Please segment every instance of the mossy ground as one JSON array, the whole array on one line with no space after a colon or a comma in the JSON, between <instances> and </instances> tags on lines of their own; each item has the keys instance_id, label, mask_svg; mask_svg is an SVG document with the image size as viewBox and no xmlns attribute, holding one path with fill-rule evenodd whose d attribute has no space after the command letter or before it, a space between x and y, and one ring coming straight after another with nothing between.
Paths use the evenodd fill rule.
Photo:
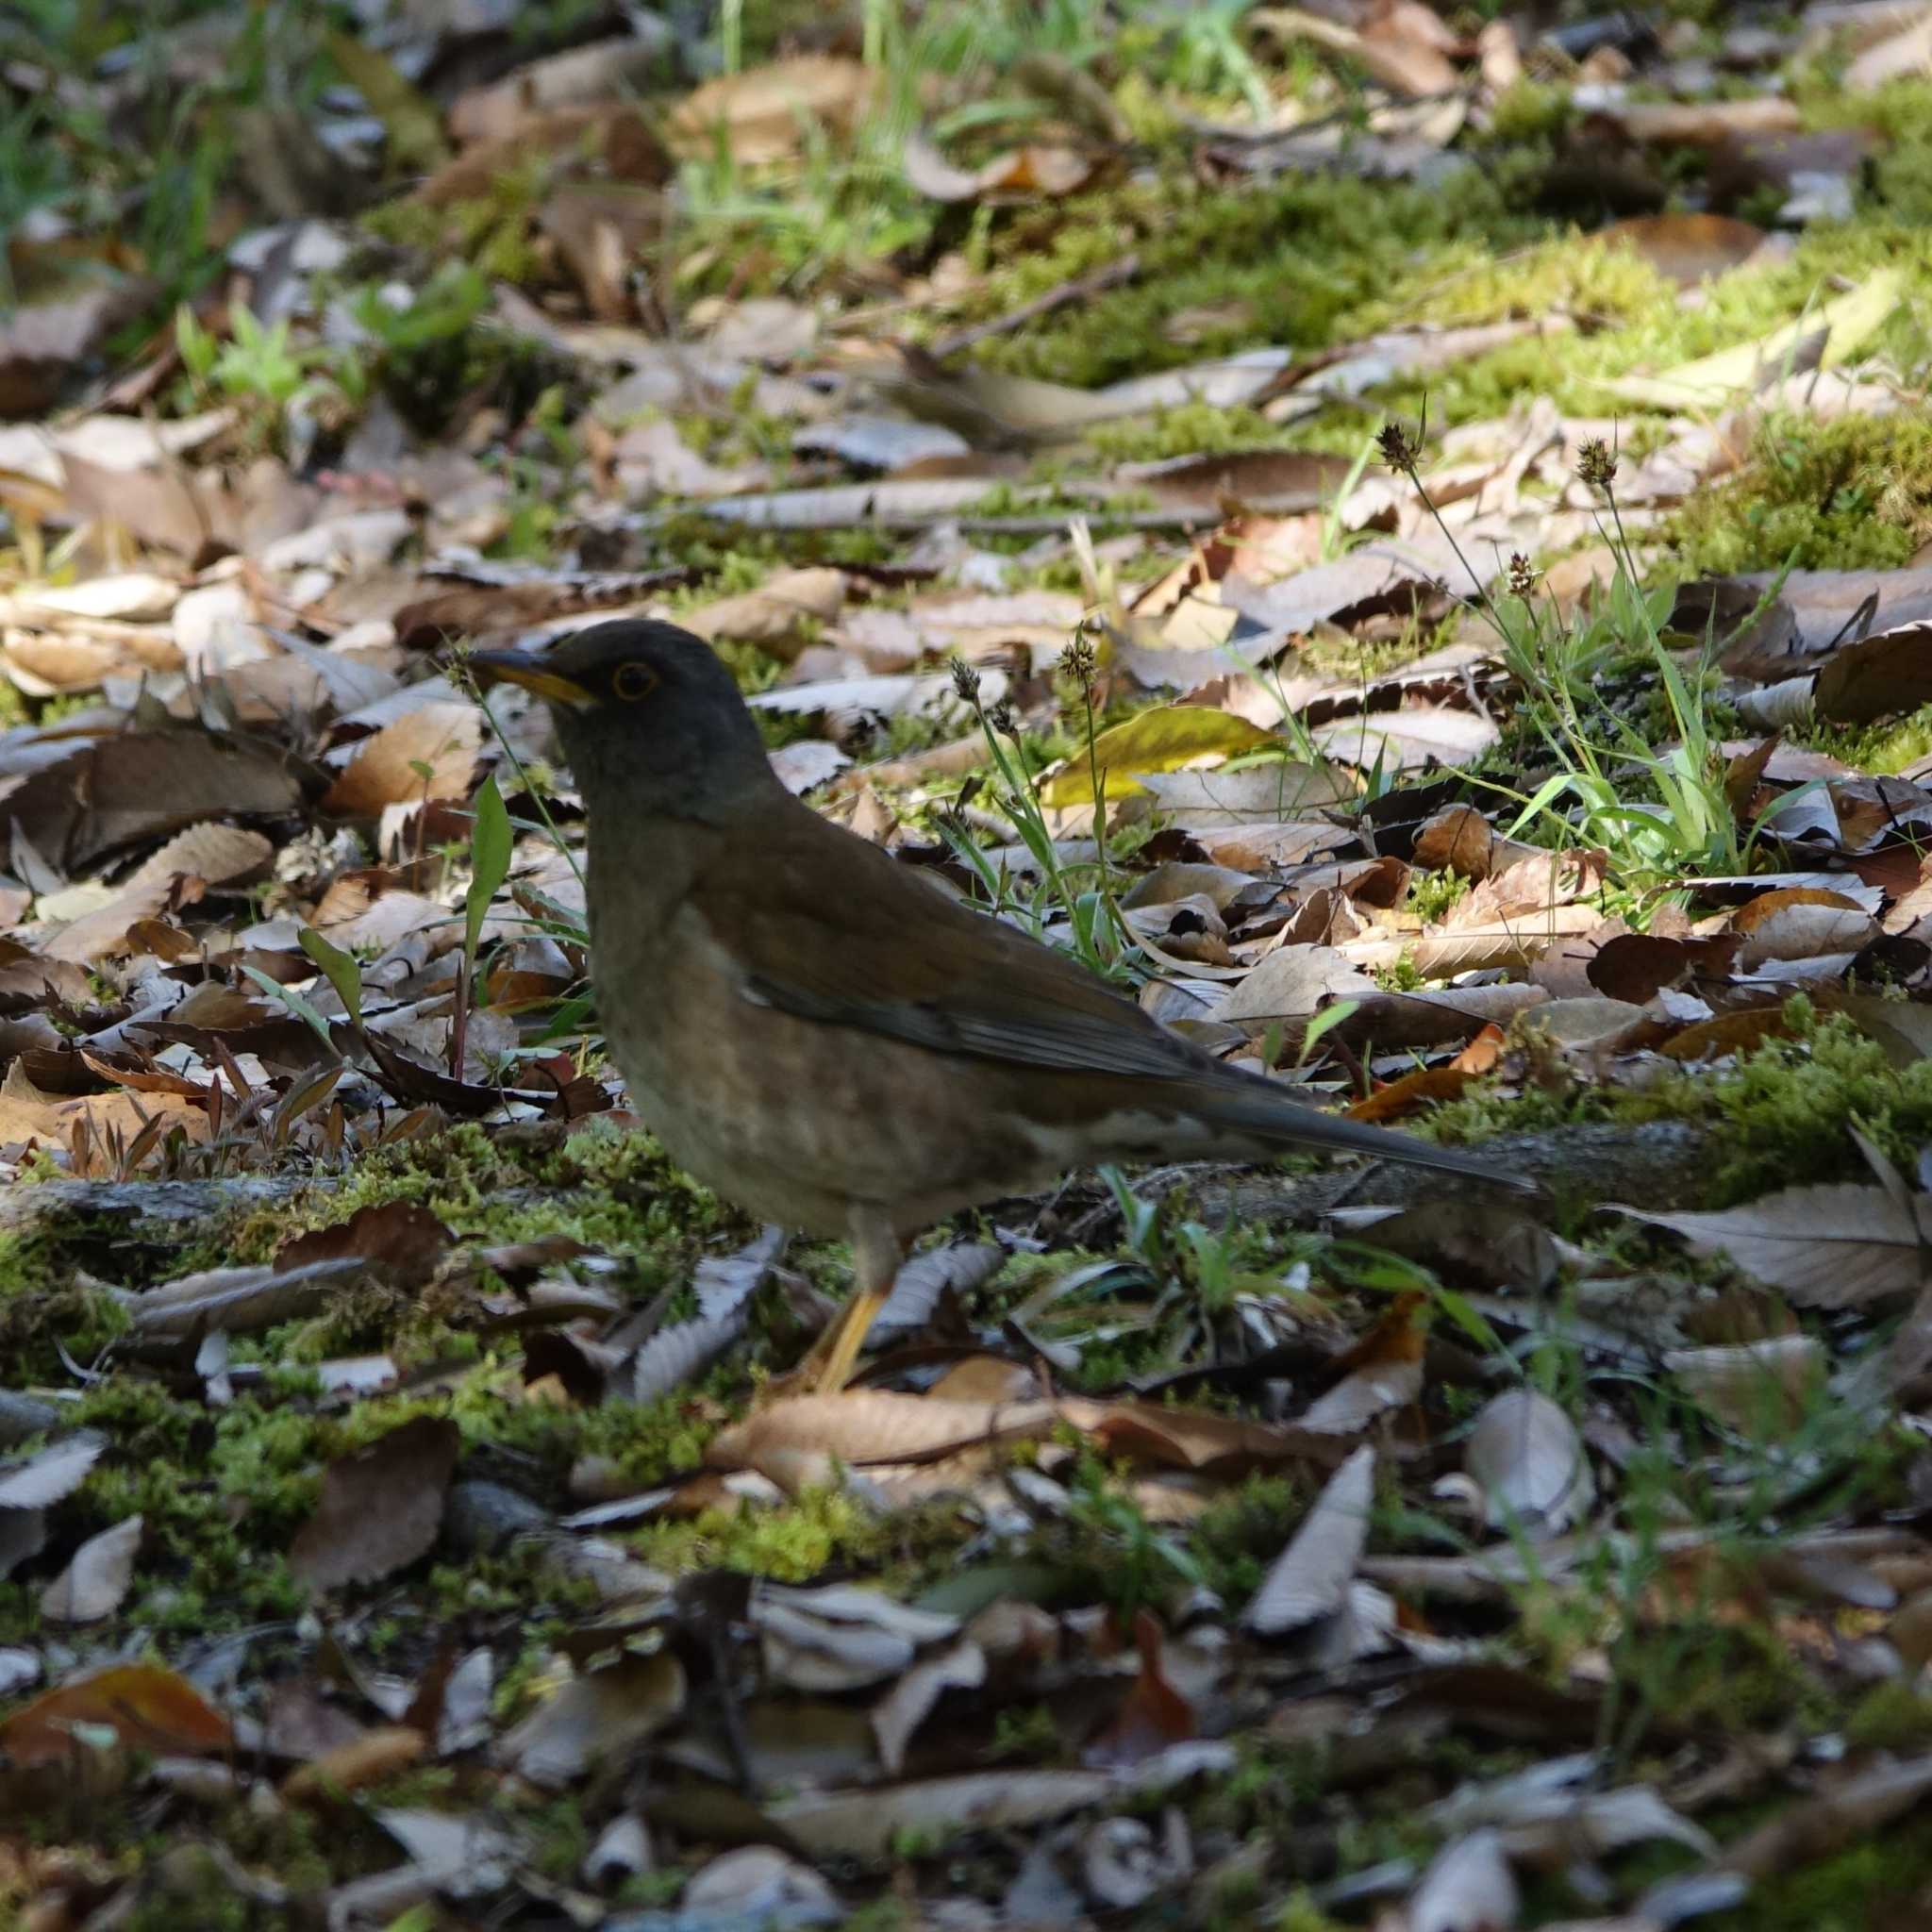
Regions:
<instances>
[{"instance_id":1,"label":"mossy ground","mask_svg":"<svg viewBox=\"0 0 1932 1932\"><path fill-rule=\"evenodd\" d=\"M1131 251L1141 264L1132 283L985 343L986 367L1088 387L1268 343L1310 355L1387 327L1488 324L1561 313L1575 325L1449 368L1426 385L1432 429L1493 418L1541 395L1574 416L1616 415L1606 382L1749 341L1881 267L1902 272L1905 297L1874 341L1879 358L1922 367L1932 308L1932 84L1908 80L1853 103L1821 71L1793 91L1809 126L1878 125L1888 140L1853 221L1814 227L1784 261L1726 275L1695 306L1638 258L1584 238L1548 193L1549 161L1577 125L1557 91L1525 84L1501 103L1469 166L1431 188L1324 175L1209 186L1185 162L1172 99L1147 75L1123 75L1115 92L1146 154L1125 183L949 229L886 195L880 222L839 224L839 183L717 225L715 260L683 288L823 288L887 232L910 252L956 245L978 280L930 329L991 319ZM313 1318L237 1345L239 1361L274 1364L266 1382L214 1409L193 1377L122 1367L84 1391L66 1417L111 1444L60 1519L69 1542L138 1511L147 1541L123 1621L165 1651L268 1625L272 1646L310 1608L282 1558L329 1462L421 1413L457 1423L466 1476L508 1472L541 1505L563 1507L572 1467L593 1458L640 1488L691 1471L758 1371L794 1357L802 1338L776 1296L763 1301L731 1366L655 1404L588 1407L531 1397L518 1357L445 1283L414 1295L361 1289ZM1494 1655L1557 1680L1581 1657L1605 1659L1618 1686L1611 1739L1633 1777L1665 1771L1650 1730L1668 1713L1712 1748L1785 1727L1841 1736L1853 1751L1924 1749L1932 1714L1911 1686L1832 1696L1753 1607L1748 1562L1785 1520L1909 1507L1904 1431L1870 1431L1821 1394L1781 1441L1751 1457L1674 1396L1648 1390L1641 1412L1690 1460L1724 1453L1751 1478L1740 1499L1647 1445L1624 1473L1624 1516L1647 1529L1693 1510L1738 1554L1690 1613L1660 1627L1644 1615L1654 1559L1529 1590L1494 1618ZM241 1216L186 1251L128 1250L99 1229L0 1239L0 1355L54 1382L122 1336L126 1313L77 1266L122 1286L272 1258L290 1236L388 1201L418 1202L473 1244L567 1236L623 1261L622 1293L641 1305L754 1232L740 1215L677 1173L647 1140L594 1125L546 1151L520 1151L470 1127L358 1159L275 1208ZM1907 1169L1932 1134L1932 1075L1794 1000L1783 1040L1637 1090L1499 1081L1435 1112L1425 1130L1453 1141L1584 1122L1688 1121L1712 1130L1701 1205L1721 1207L1793 1181L1858 1177L1850 1123ZM1671 515L1655 538L1673 571L1894 568L1932 539L1932 430L1913 412L1824 425L1775 414L1758 425L1741 474ZM1127 1616L1198 1587L1241 1603L1308 1505L1306 1480L1257 1474L1220 1498L1181 1540L1146 1521L1124 1471L1088 1454L1062 1467L1069 1507L1023 1554L1071 1597ZM908 1596L946 1580L978 1528L952 1508L879 1518L841 1490L813 1489L773 1509L722 1509L615 1534L637 1557L679 1575L715 1568L793 1582L863 1574ZM1246 1744L1237 1774L1189 1803L1197 1829L1319 1845L1332 1870L1431 1852L1419 1806L1460 1781L1506 1775L1533 1760L1450 1738L1380 1789L1337 1795L1324 1754ZM523 1712L558 1641L591 1614L591 1592L535 1549L470 1557L442 1548L402 1593L347 1592L371 1663L418 1671L451 1625L499 1651L498 1717ZM1416 415L1419 385L1406 380L1293 425L1191 403L1036 458L1028 480L1058 486L1129 460L1251 447L1357 453L1386 414ZM1191 1228L1181 1210L1129 1256L1212 1315L1305 1258L1313 1299L1366 1321L1374 1296L1314 1245L1267 1230ZM1819 1862L1712 1926L1865 1928L1932 1881L1932 1835L1916 1820ZM694 573L671 608L758 587L777 564L891 562L891 532L744 533L691 512L662 525L658 541ZM541 360L488 341L468 316L432 354L390 369L400 395L426 410L446 389L485 384L527 398L531 447L562 456L579 392ZM209 1819L222 1843L301 1891L392 1861L358 1806ZM520 168L452 210L391 214L388 242L458 256L484 277L532 277L540 173ZM492 1796L551 1879L572 1879L592 1833L583 1801L493 1786ZM252 1923L217 1872L180 1860L125 1921L151 1932ZM1561 1227L1606 1260L1665 1265L1717 1297L1740 1281L1577 1201ZM1865 771L1894 770L1932 751L1932 708L1876 728L1812 734ZM338 1410L319 1400L315 1360L378 1346L395 1358L406 1387ZM722 461L785 453L781 430L738 408L676 420L691 444ZM548 557L558 523L541 458L518 456L507 555ZM1070 1756L1047 1704L1003 1713L987 1761L1034 1765ZM161 1854L130 1807L42 1821L129 1865ZM1108 1389L1160 1366L1156 1340L1091 1348L1073 1381ZM378 1786L361 1804L471 1801L463 1774L433 1771ZM34 1590L0 1584L0 1644L45 1636ZM1428 648L1424 632L1389 643L1308 662L1350 676ZM1574 1357L1547 1346L1526 1363L1539 1387L1580 1388ZM746 18L751 58L790 33L790 3ZM988 1291L978 1312L994 1320L1039 1278L1023 1264ZM830 1246L791 1256L820 1285L843 1289L844 1256ZM1418 877L1409 910L1440 917L1463 889ZM1017 568L1014 585L1076 586L1065 557ZM1267 1907L1281 1932L1333 1924L1306 1900ZM927 721L889 727L870 749L904 752L938 735ZM1628 417L1621 444L1634 458L1666 433L1656 419ZM1256 1924L1257 1901L1218 1897L1209 1924ZM748 689L780 674L749 650L733 660ZM1537 1906L1580 1914L1586 1903L1552 1880ZM1716 1823L1732 1838L1770 1812L1741 1806ZM1072 747L1063 732L1028 740L1041 762ZM1031 537L986 532L985 545L1019 558ZM860 1909L881 1926L902 1908L889 1896ZM1445 1516L1424 1526L1447 1549L1458 1533ZM0 724L29 710L0 686ZM1185 553L1180 534L1147 570Z\"/></svg>"}]
</instances>

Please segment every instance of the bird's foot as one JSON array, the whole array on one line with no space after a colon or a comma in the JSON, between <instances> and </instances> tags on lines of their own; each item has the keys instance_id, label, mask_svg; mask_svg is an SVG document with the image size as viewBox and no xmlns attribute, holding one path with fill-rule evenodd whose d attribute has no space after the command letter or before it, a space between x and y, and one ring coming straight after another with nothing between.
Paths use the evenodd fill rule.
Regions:
<instances>
[{"instance_id":1,"label":"bird's foot","mask_svg":"<svg viewBox=\"0 0 1932 1932\"><path fill-rule=\"evenodd\" d=\"M857 1290L835 1321L826 1328L800 1366L788 1380L801 1392L830 1394L844 1389L874 1320L888 1296L885 1291L874 1289Z\"/></svg>"}]
</instances>

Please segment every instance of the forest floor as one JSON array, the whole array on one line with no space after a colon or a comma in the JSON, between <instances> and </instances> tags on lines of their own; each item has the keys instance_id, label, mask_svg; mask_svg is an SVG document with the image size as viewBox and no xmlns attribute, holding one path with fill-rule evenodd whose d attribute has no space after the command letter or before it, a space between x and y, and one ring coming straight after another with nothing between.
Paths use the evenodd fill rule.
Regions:
<instances>
[{"instance_id":1,"label":"forest floor","mask_svg":"<svg viewBox=\"0 0 1932 1932\"><path fill-rule=\"evenodd\" d=\"M861 9L391 3L354 9L29 5L0 24L0 1925L26 1928L1108 1926L1904 1930L1932 1906L1932 4L1697 7L1568 21L1387 0L1277 6L868 0ZM852 1287L846 1251L760 1228L666 1162L603 1051L582 913L583 808L541 706L474 687L464 658L638 611L675 618L730 662L792 791L945 889L1070 950L1167 1024L1327 1106L1489 1153L1543 1184L1524 1201L1376 1167L1091 1174L936 1229L903 1274L850 1390L800 1396L782 1385Z\"/></svg>"}]
</instances>

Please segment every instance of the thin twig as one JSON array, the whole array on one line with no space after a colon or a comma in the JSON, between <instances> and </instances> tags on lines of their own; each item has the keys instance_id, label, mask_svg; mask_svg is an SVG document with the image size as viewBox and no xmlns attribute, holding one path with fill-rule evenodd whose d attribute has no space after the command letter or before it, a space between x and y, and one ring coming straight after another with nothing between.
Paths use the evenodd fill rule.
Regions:
<instances>
[{"instance_id":1,"label":"thin twig","mask_svg":"<svg viewBox=\"0 0 1932 1932\"><path fill-rule=\"evenodd\" d=\"M929 343L926 353L940 360L991 337L1006 333L1071 302L1078 301L1130 281L1140 273L1140 258L1132 252L1087 275L1061 283L1003 315L951 331Z\"/></svg>"}]
</instances>

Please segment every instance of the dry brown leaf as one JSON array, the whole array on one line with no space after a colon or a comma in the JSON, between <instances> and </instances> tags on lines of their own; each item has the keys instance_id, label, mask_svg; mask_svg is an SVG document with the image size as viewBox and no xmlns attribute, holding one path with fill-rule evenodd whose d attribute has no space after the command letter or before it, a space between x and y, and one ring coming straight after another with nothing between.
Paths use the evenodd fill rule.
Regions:
<instances>
[{"instance_id":1,"label":"dry brown leaf","mask_svg":"<svg viewBox=\"0 0 1932 1932\"><path fill-rule=\"evenodd\" d=\"M1001 154L977 168L960 168L950 162L926 136L915 133L907 139L902 158L907 181L920 193L942 203L958 204L981 200L1021 200L1042 196L1058 199L1086 186L1105 161L1105 157L1062 146L1031 144Z\"/></svg>"},{"instance_id":2,"label":"dry brown leaf","mask_svg":"<svg viewBox=\"0 0 1932 1932\"><path fill-rule=\"evenodd\" d=\"M414 191L411 199L432 208L488 198L496 180L541 157L576 158L594 157L608 179L661 187L675 170L647 115L627 103L558 108L525 116L509 135L475 143L428 176Z\"/></svg>"},{"instance_id":3,"label":"dry brown leaf","mask_svg":"<svg viewBox=\"0 0 1932 1932\"><path fill-rule=\"evenodd\" d=\"M273 861L275 846L264 835L224 824L210 822L190 826L168 841L130 875L130 885L170 884L178 877L198 877L214 886L248 884L264 875Z\"/></svg>"},{"instance_id":4,"label":"dry brown leaf","mask_svg":"<svg viewBox=\"0 0 1932 1932\"><path fill-rule=\"evenodd\" d=\"M1054 1406L1043 1401L1015 1404L937 1403L927 1398L862 1390L849 1393L785 1398L720 1432L707 1450L707 1463L715 1468L754 1467L784 1484L786 1479L770 1465L776 1460L790 1475L797 1466L787 1458L834 1459L850 1466L936 1457L990 1441L1010 1441L1049 1430L1057 1415Z\"/></svg>"},{"instance_id":5,"label":"dry brown leaf","mask_svg":"<svg viewBox=\"0 0 1932 1932\"><path fill-rule=\"evenodd\" d=\"M326 1801L337 1792L347 1793L398 1775L424 1757L429 1742L422 1732L408 1725L376 1725L297 1768L284 1782L281 1794L291 1802Z\"/></svg>"},{"instance_id":6,"label":"dry brown leaf","mask_svg":"<svg viewBox=\"0 0 1932 1932\"><path fill-rule=\"evenodd\" d=\"M726 640L755 643L779 657L793 657L801 629L835 621L843 607L850 581L844 572L824 565L781 571L757 590L695 607L682 615L680 623L708 641Z\"/></svg>"},{"instance_id":7,"label":"dry brown leaf","mask_svg":"<svg viewBox=\"0 0 1932 1932\"><path fill-rule=\"evenodd\" d=\"M1699 1253L1721 1253L1755 1278L1779 1289L1803 1306L1829 1308L1857 1307L1890 1295L1911 1292L1922 1284L1921 1249L1932 1229L1932 1196L1911 1196L1908 1204L1879 1188L1847 1182L1787 1189L1738 1208L1711 1212L1662 1212L1624 1207L1620 1211L1682 1234Z\"/></svg>"},{"instance_id":8,"label":"dry brown leaf","mask_svg":"<svg viewBox=\"0 0 1932 1932\"><path fill-rule=\"evenodd\" d=\"M1447 869L1474 881L1487 877L1492 867L1492 852L1499 840L1486 817L1472 806L1452 805L1430 818L1417 830L1410 858L1413 864L1424 870Z\"/></svg>"},{"instance_id":9,"label":"dry brown leaf","mask_svg":"<svg viewBox=\"0 0 1932 1932\"><path fill-rule=\"evenodd\" d=\"M901 1830L943 1837L977 1830L1009 1829L1041 1823L1102 1802L1118 1788L1114 1777L1103 1772L1021 1770L972 1774L849 1792L811 1793L783 1800L768 1808L767 1816L798 1844L811 1853L874 1859L885 1857Z\"/></svg>"},{"instance_id":10,"label":"dry brown leaf","mask_svg":"<svg viewBox=\"0 0 1932 1932\"><path fill-rule=\"evenodd\" d=\"M630 1656L608 1667L571 1679L500 1739L497 1757L535 1784L553 1788L571 1783L597 1766L631 1750L683 1713L686 1698L686 1675L676 1658L662 1651L646 1656Z\"/></svg>"},{"instance_id":11,"label":"dry brown leaf","mask_svg":"<svg viewBox=\"0 0 1932 1932\"><path fill-rule=\"evenodd\" d=\"M286 750L264 741L184 728L115 732L83 744L59 762L38 767L8 799L8 808L36 850L71 871L130 843L166 835L210 818L282 817L302 805L306 788L302 767Z\"/></svg>"},{"instance_id":12,"label":"dry brown leaf","mask_svg":"<svg viewBox=\"0 0 1932 1932\"><path fill-rule=\"evenodd\" d=\"M1932 622L1901 625L1840 645L1819 669L1813 697L1818 715L1834 723L1867 723L1893 713L1907 712L1932 701Z\"/></svg>"},{"instance_id":13,"label":"dry brown leaf","mask_svg":"<svg viewBox=\"0 0 1932 1932\"><path fill-rule=\"evenodd\" d=\"M1486 1826L1450 1842L1435 1857L1408 1902L1404 1932L1511 1932L1521 1914L1521 1897L1498 1832Z\"/></svg>"},{"instance_id":14,"label":"dry brown leaf","mask_svg":"<svg viewBox=\"0 0 1932 1932\"><path fill-rule=\"evenodd\" d=\"M1774 135L1798 132L1802 122L1796 103L1774 94L1739 99L1694 102L1621 101L1594 110L1633 141L1648 145L1714 147L1738 135Z\"/></svg>"},{"instance_id":15,"label":"dry brown leaf","mask_svg":"<svg viewBox=\"0 0 1932 1932\"><path fill-rule=\"evenodd\" d=\"M636 15L631 32L527 62L491 85L469 89L451 104L446 121L451 138L463 144L511 140L534 114L616 100L651 80L666 51L668 29L647 30L657 25L657 15Z\"/></svg>"},{"instance_id":16,"label":"dry brown leaf","mask_svg":"<svg viewBox=\"0 0 1932 1932\"><path fill-rule=\"evenodd\" d=\"M0 1722L0 1754L23 1770L56 1764L74 1753L74 1725L99 1724L111 1729L129 1746L160 1753L207 1755L230 1753L235 1743L228 1721L186 1679L166 1667L139 1663L111 1666L52 1690Z\"/></svg>"},{"instance_id":17,"label":"dry brown leaf","mask_svg":"<svg viewBox=\"0 0 1932 1932\"><path fill-rule=\"evenodd\" d=\"M1797 1424L1824 1381L1827 1367L1824 1349L1815 1337L1790 1333L1747 1342L1665 1351L1662 1363L1711 1414L1740 1433L1768 1441L1782 1439Z\"/></svg>"},{"instance_id":18,"label":"dry brown leaf","mask_svg":"<svg viewBox=\"0 0 1932 1932\"><path fill-rule=\"evenodd\" d=\"M1371 998L1378 991L1375 982L1335 947L1311 945L1279 947L1266 955L1209 1014L1213 1020L1240 1024L1255 1035L1264 1034L1269 1027L1310 1017L1333 1001Z\"/></svg>"},{"instance_id":19,"label":"dry brown leaf","mask_svg":"<svg viewBox=\"0 0 1932 1932\"><path fill-rule=\"evenodd\" d=\"M903 1772L907 1750L915 1732L930 1715L946 1690L977 1689L987 1681L987 1658L977 1643L968 1639L913 1667L872 1710L871 1719L881 1760L889 1774L896 1777Z\"/></svg>"},{"instance_id":20,"label":"dry brown leaf","mask_svg":"<svg viewBox=\"0 0 1932 1932\"><path fill-rule=\"evenodd\" d=\"M348 1583L378 1581L420 1558L434 1544L441 1525L443 1502L460 1441L455 1424L436 1417L418 1417L328 1467L313 1516L296 1536L288 1558L291 1573L313 1591L327 1591Z\"/></svg>"},{"instance_id":21,"label":"dry brown leaf","mask_svg":"<svg viewBox=\"0 0 1932 1932\"><path fill-rule=\"evenodd\" d=\"M1687 287L1719 275L1747 261L1766 241L1765 231L1752 223L1718 214L1675 212L1621 220L1599 231L1597 240L1609 247L1627 246L1668 278Z\"/></svg>"},{"instance_id":22,"label":"dry brown leaf","mask_svg":"<svg viewBox=\"0 0 1932 1932\"><path fill-rule=\"evenodd\" d=\"M56 402L68 380L111 331L141 309L154 291L144 278L102 274L60 294L14 308L0 322L0 420L38 415Z\"/></svg>"},{"instance_id":23,"label":"dry brown leaf","mask_svg":"<svg viewBox=\"0 0 1932 1932\"><path fill-rule=\"evenodd\" d=\"M1932 13L1912 25L1860 51L1844 71L1841 85L1851 92L1871 92L1891 81L1932 72Z\"/></svg>"},{"instance_id":24,"label":"dry brown leaf","mask_svg":"<svg viewBox=\"0 0 1932 1932\"><path fill-rule=\"evenodd\" d=\"M693 158L708 158L722 141L738 166L758 165L786 158L799 151L810 122L845 133L853 127L877 90L878 75L859 61L832 55L803 55L708 80L674 110L665 124L665 135L677 154Z\"/></svg>"},{"instance_id":25,"label":"dry brown leaf","mask_svg":"<svg viewBox=\"0 0 1932 1932\"><path fill-rule=\"evenodd\" d=\"M1788 1037L1791 1030L1778 1004L1729 1012L1691 1024L1667 1041L1659 1049L1665 1057L1685 1063L1748 1051L1767 1039Z\"/></svg>"},{"instance_id":26,"label":"dry brown leaf","mask_svg":"<svg viewBox=\"0 0 1932 1932\"><path fill-rule=\"evenodd\" d=\"M117 1138L125 1147L131 1144L158 1121L162 1134L179 1128L192 1140L206 1141L210 1126L206 1109L172 1094L118 1092L66 1098L41 1092L33 1087L20 1059L15 1059L0 1088L0 1147L33 1141L49 1149L71 1150L77 1132L84 1131L87 1148L75 1172L88 1175L105 1175L114 1171L110 1142Z\"/></svg>"},{"instance_id":27,"label":"dry brown leaf","mask_svg":"<svg viewBox=\"0 0 1932 1932\"><path fill-rule=\"evenodd\" d=\"M1887 1827L1921 1805L1932 1789L1932 1755L1896 1760L1883 1759L1869 1769L1854 1773L1819 1794L1794 1802L1726 1849L1719 1865L1753 1879L1770 1879L1788 1870L1815 1863L1850 1845L1887 1842Z\"/></svg>"},{"instance_id":28,"label":"dry brown leaf","mask_svg":"<svg viewBox=\"0 0 1932 1932\"><path fill-rule=\"evenodd\" d=\"M1472 1082L1493 1069L1505 1041L1502 1028L1487 1024L1448 1066L1419 1068L1377 1088L1373 1094L1351 1105L1345 1111L1352 1118L1374 1123L1396 1119L1423 1105L1457 1099Z\"/></svg>"},{"instance_id":29,"label":"dry brown leaf","mask_svg":"<svg viewBox=\"0 0 1932 1932\"><path fill-rule=\"evenodd\" d=\"M466 703L430 703L406 714L361 743L350 762L322 800L319 808L335 816L375 819L389 807L467 796L482 738L482 717L476 707Z\"/></svg>"}]
</instances>

